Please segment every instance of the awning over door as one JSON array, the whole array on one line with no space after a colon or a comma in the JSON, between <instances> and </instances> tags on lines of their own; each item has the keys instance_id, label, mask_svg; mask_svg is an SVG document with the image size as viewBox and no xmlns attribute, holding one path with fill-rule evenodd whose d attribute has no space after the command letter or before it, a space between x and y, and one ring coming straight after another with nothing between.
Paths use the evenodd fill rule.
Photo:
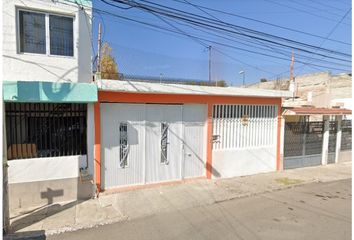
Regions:
<instances>
[{"instance_id":1,"label":"awning over door","mask_svg":"<svg viewBox=\"0 0 354 240\"><path fill-rule=\"evenodd\" d=\"M97 86L93 83L75 83L53 82L29 81L3 81L3 100L6 102L35 102L72 103L82 103L97 102Z\"/></svg>"}]
</instances>

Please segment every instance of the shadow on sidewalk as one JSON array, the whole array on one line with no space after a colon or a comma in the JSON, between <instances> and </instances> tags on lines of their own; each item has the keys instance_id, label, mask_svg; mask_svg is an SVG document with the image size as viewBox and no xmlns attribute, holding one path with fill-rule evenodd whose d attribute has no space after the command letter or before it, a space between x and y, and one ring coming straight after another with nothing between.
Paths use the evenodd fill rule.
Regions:
<instances>
[{"instance_id":1,"label":"shadow on sidewalk","mask_svg":"<svg viewBox=\"0 0 354 240\"><path fill-rule=\"evenodd\" d=\"M44 219L63 211L72 207L78 204L78 200L76 200L63 205L57 204L47 205L36 209L30 213L28 214L24 214L24 216L20 218L13 221L10 226L10 233L14 233L17 231L27 227L31 225L41 221Z\"/></svg>"},{"instance_id":2,"label":"shadow on sidewalk","mask_svg":"<svg viewBox=\"0 0 354 240\"><path fill-rule=\"evenodd\" d=\"M43 240L47 239L44 230L39 230L37 231L28 231L14 234L4 235L4 240L15 240L20 239L25 240L23 239L39 240Z\"/></svg>"}]
</instances>

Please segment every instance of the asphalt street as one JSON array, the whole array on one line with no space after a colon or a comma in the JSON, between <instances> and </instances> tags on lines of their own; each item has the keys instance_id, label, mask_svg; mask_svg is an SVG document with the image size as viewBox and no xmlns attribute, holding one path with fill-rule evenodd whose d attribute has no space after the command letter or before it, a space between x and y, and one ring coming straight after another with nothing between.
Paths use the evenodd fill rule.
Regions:
<instances>
[{"instance_id":1,"label":"asphalt street","mask_svg":"<svg viewBox=\"0 0 354 240\"><path fill-rule=\"evenodd\" d=\"M280 191L273 192L216 203L212 205L199 207L155 215L139 219L72 232L47 237L47 239L54 240L61 239L72 240L76 239L85 240L122 239L126 240L135 239L152 239L156 240L181 239L245 239L250 240L267 239L271 240L302 239L343 239L351 239L351 179L324 183L314 183Z\"/></svg>"}]
</instances>

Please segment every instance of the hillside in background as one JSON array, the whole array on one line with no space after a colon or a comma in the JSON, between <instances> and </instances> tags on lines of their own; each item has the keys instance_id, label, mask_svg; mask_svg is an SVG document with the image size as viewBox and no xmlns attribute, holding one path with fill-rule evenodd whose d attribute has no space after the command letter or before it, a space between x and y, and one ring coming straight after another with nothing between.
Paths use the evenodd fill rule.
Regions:
<instances>
[{"instance_id":1,"label":"hillside in background","mask_svg":"<svg viewBox=\"0 0 354 240\"><path fill-rule=\"evenodd\" d=\"M295 101L286 101L287 105L299 106L300 105L313 105L317 107L331 107L335 105L343 106L348 101L352 98L352 78L351 73L344 73L336 75L333 75L329 72L318 72L320 73L309 74L298 76L295 79L296 86ZM247 86L249 88L257 88L277 90L288 90L290 83L289 79L279 79L277 80L270 80L265 82L261 82Z\"/></svg>"}]
</instances>

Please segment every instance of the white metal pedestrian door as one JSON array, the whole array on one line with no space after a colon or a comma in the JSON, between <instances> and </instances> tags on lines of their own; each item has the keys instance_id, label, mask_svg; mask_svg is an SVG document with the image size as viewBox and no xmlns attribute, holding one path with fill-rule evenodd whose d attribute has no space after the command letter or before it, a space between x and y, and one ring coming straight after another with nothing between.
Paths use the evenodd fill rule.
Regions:
<instances>
[{"instance_id":1,"label":"white metal pedestrian door","mask_svg":"<svg viewBox=\"0 0 354 240\"><path fill-rule=\"evenodd\" d=\"M198 104L187 104L183 106L183 114L184 136L184 144L183 148L184 152L184 159L183 163L184 167L181 169L184 169L183 176L185 178L205 176L206 172L205 164L205 155L204 146L206 146L206 138L204 137L206 134L206 121L207 109L206 105Z\"/></svg>"},{"instance_id":2,"label":"white metal pedestrian door","mask_svg":"<svg viewBox=\"0 0 354 240\"><path fill-rule=\"evenodd\" d=\"M146 105L146 147L145 151L146 163L146 182L148 183L182 179L181 164L183 156L182 151L182 141L183 137L182 132L182 105L156 105L152 104L150 105Z\"/></svg>"}]
</instances>

